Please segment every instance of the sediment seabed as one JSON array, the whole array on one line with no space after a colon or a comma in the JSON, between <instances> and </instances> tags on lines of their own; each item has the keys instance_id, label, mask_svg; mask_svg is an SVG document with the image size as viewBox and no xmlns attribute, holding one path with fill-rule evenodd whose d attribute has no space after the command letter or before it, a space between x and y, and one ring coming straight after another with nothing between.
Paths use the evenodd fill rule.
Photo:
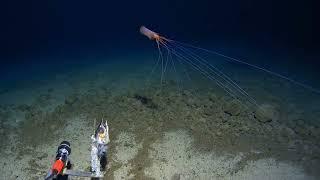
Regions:
<instances>
[{"instance_id":1,"label":"sediment seabed","mask_svg":"<svg viewBox=\"0 0 320 180\"><path fill-rule=\"evenodd\" d=\"M268 116L263 116L259 109L255 110L245 108L238 102L217 93L214 88L203 91L184 90L178 91L175 83L164 83L163 87L151 86L145 89L131 88L120 93L114 93L110 86L101 84L82 91L70 91L63 101L54 101L56 89L52 89L40 94L31 104L9 105L0 106L1 128L1 167L0 174L5 179L40 179L44 177L51 165L58 144L63 140L71 141L72 151L71 157L75 169L90 170L90 135L94 132L93 119L108 118L111 142L109 148L109 161L106 179L262 179L319 179L320 151L320 130L318 124L308 124L302 119L293 119L289 121L281 113L281 109L275 104L265 104L261 107ZM56 102L55 106L50 106L48 102Z\"/></svg>"}]
</instances>

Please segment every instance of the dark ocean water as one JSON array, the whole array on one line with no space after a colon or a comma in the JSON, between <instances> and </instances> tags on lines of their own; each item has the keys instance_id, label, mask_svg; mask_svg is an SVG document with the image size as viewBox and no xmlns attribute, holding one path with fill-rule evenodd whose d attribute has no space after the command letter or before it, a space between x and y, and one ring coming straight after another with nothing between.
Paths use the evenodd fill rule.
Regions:
<instances>
[{"instance_id":1,"label":"dark ocean water","mask_svg":"<svg viewBox=\"0 0 320 180\"><path fill-rule=\"evenodd\" d=\"M100 64L111 63L121 64L114 70L123 73L124 76L133 68L137 69L142 68L156 62L158 57L157 49L154 42L145 39L143 48L130 49L125 46L114 49L106 49L106 51L101 50L98 52L74 53L70 55L66 52L56 54L53 52L48 55L42 55L41 52L37 55L16 57L12 64L9 58L1 67L1 86L3 89L13 87L17 87L25 82L32 81L39 81L44 80L57 74L61 74L71 72L82 69L89 69ZM320 77L318 69L319 67L317 63L312 63L318 58L315 56L301 55L300 53L277 50L263 49L255 47L248 47L244 44L230 43L229 46L221 43L220 44L214 43L214 45L207 43L196 43L195 45L219 52L225 55L236 58L245 62L250 63L277 73L313 87L316 89L320 88L318 78ZM198 55L203 57L209 62L228 75L232 75L240 79L255 78L249 74L264 76L268 78L278 78L272 75L248 66L240 64L236 62L230 62L228 59L214 55L211 55L202 51L195 51ZM296 88L311 94L313 92L302 87L296 86ZM293 84L294 83L284 80L283 83ZM256 86L261 86L261 83L257 83ZM172 63L167 64L172 68ZM241 74L242 70L245 74ZM153 70L150 67L150 72Z\"/></svg>"}]
</instances>

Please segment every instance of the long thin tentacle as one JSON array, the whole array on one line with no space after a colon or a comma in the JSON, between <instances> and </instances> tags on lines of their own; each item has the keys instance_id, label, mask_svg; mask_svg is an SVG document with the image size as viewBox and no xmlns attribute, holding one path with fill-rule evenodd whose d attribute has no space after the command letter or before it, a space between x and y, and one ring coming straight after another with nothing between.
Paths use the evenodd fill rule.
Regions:
<instances>
[{"instance_id":1,"label":"long thin tentacle","mask_svg":"<svg viewBox=\"0 0 320 180\"><path fill-rule=\"evenodd\" d=\"M170 58L168 60L167 58L166 67L169 60L170 59L174 70L174 72L176 76L176 80L178 84L178 88L180 91L180 84L178 74L175 67L174 61L172 60L171 51L169 47L165 41L163 40L159 41L161 46L162 45L163 45L167 51L167 55L169 55L166 57Z\"/></svg>"},{"instance_id":2,"label":"long thin tentacle","mask_svg":"<svg viewBox=\"0 0 320 180\"><path fill-rule=\"evenodd\" d=\"M207 67L207 68L211 70L218 76L231 86L249 99L256 104L257 103L255 99L253 98L243 89L235 82L228 76L225 74L220 70L216 67L211 64L206 60L203 58L199 56L193 52L182 46L178 45L177 44L177 48L184 52L184 53L188 53L192 57L200 63Z\"/></svg>"},{"instance_id":3,"label":"long thin tentacle","mask_svg":"<svg viewBox=\"0 0 320 180\"><path fill-rule=\"evenodd\" d=\"M146 83L147 84L150 80L154 72L157 68L160 61L161 57L160 53L158 53L158 57L157 61L152 70L147 78Z\"/></svg>"},{"instance_id":4,"label":"long thin tentacle","mask_svg":"<svg viewBox=\"0 0 320 180\"><path fill-rule=\"evenodd\" d=\"M220 87L228 94L234 99L240 103L244 106L249 109L249 108L244 102L239 99L239 97L233 90L226 86L221 82L204 70L202 69L187 58L182 55L177 53L178 52L173 51L173 55L174 54L179 58L181 59L188 64L197 71L201 73L203 75L210 80L214 81L219 87ZM252 102L248 101L250 103L258 107L258 104L256 104Z\"/></svg>"},{"instance_id":5,"label":"long thin tentacle","mask_svg":"<svg viewBox=\"0 0 320 180\"><path fill-rule=\"evenodd\" d=\"M181 48L176 48L178 47L169 43L165 44L174 50L176 52L175 55L180 57L181 58L187 59L192 62L188 63L198 68L197 70L201 71L204 73L203 74L211 76L210 78L213 79L213 77L212 73L214 74L221 79L214 78L214 80L218 83L221 88L222 86L224 90L228 90L229 94L232 93L234 97L235 96L240 97L241 95L245 98L251 103L257 106L259 106L258 105L255 99L248 95L249 94L242 89L241 89L239 85L238 85L227 76L223 73L217 68L213 66L209 66L208 63L204 63L205 59L203 62L198 56L195 56L189 52L184 51L186 50L181 50ZM200 64L195 64L195 62L197 62ZM237 92L241 93L239 94L239 96ZM202 66L204 67L202 69L201 65ZM180 51L182 52L177 52Z\"/></svg>"},{"instance_id":6,"label":"long thin tentacle","mask_svg":"<svg viewBox=\"0 0 320 180\"><path fill-rule=\"evenodd\" d=\"M311 86L297 81L293 79L286 76L282 75L278 73L256 65L248 63L239 59L234 58L220 53L216 51L206 49L182 42L171 40L169 41L175 43L176 43L196 49L204 51L208 53L214 54L224 58L230 61L241 63L256 69L261 70L268 73L281 78L289 81L297 85L301 86L314 92L320 94L320 90L317 89Z\"/></svg>"},{"instance_id":7,"label":"long thin tentacle","mask_svg":"<svg viewBox=\"0 0 320 180\"><path fill-rule=\"evenodd\" d=\"M164 61L163 63L164 59L163 61L163 55L161 50L160 43L161 42L157 41L156 40L158 49L161 59L161 86L163 82L164 68L163 69L164 63L163 65Z\"/></svg>"},{"instance_id":8,"label":"long thin tentacle","mask_svg":"<svg viewBox=\"0 0 320 180\"><path fill-rule=\"evenodd\" d=\"M230 95L234 98L237 99L237 96L235 92L231 89L226 86L220 81L213 76L208 72L202 68L198 65L193 62L190 58L186 57L182 54L176 51L172 51L172 53L182 60L189 64L192 67L203 75L207 78L214 81L215 83L223 89Z\"/></svg>"}]
</instances>

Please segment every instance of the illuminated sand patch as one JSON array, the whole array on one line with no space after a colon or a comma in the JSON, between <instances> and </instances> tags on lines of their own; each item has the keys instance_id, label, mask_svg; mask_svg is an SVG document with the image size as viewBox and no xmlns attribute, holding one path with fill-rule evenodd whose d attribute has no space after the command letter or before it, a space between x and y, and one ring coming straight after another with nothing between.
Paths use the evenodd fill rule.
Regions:
<instances>
[{"instance_id":1,"label":"illuminated sand patch","mask_svg":"<svg viewBox=\"0 0 320 180\"><path fill-rule=\"evenodd\" d=\"M282 162L278 163L272 159L263 159L249 162L245 167L235 172L238 164L245 156L244 154L219 156L212 152L210 153L199 153L192 145L193 138L184 131L178 131L174 132L170 132L166 133L163 139L159 140L153 144L153 150L150 151L149 158L153 159L152 166L145 170L145 174L150 177L157 179L237 179L313 179L305 175L301 169Z\"/></svg>"}]
</instances>

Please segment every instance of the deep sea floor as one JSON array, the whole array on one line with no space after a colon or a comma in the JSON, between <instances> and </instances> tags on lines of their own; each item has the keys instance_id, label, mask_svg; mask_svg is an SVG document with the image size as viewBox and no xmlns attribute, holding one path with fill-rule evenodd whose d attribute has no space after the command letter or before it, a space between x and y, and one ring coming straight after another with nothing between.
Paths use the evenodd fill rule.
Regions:
<instances>
[{"instance_id":1,"label":"deep sea floor","mask_svg":"<svg viewBox=\"0 0 320 180\"><path fill-rule=\"evenodd\" d=\"M70 65L64 71L53 71L47 75L45 70L31 77L5 84L0 88L0 133L1 137L0 162L1 179L40 179L44 177L51 166L58 144L63 140L71 141L72 151L71 158L74 164L74 169L88 171L90 167L90 137L94 130L94 119L107 119L110 127L109 162L104 179L309 179L319 179L320 154L320 95L264 73L243 67L230 64L216 64L258 101L259 107L247 105L233 99L213 82L201 77L198 73L184 67L177 68L178 74L170 65L161 82L161 73L158 69L151 73L155 63L153 56L143 55L131 57L115 57L99 63L74 68ZM189 71L188 76L182 72Z\"/></svg>"}]
</instances>

